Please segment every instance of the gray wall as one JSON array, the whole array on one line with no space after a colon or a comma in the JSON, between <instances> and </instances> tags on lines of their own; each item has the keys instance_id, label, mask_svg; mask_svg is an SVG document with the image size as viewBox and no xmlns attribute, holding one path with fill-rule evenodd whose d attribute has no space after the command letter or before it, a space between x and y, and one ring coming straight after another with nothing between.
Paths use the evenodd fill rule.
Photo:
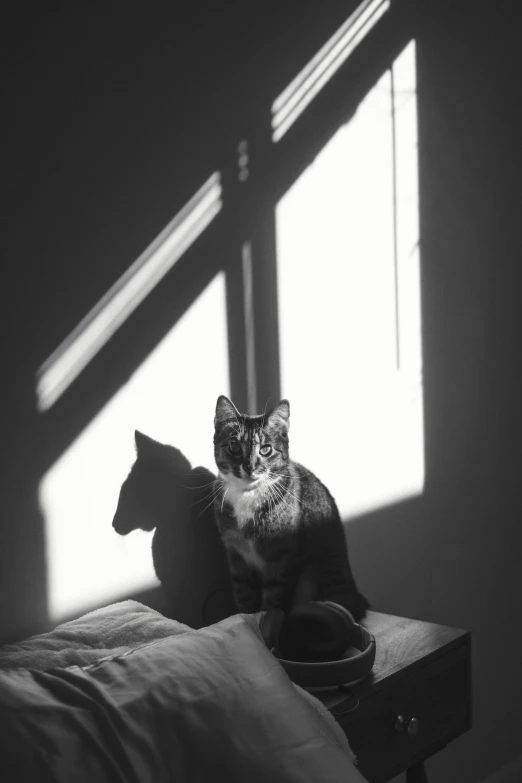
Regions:
<instances>
[{"instance_id":1,"label":"gray wall","mask_svg":"<svg viewBox=\"0 0 522 783\"><path fill-rule=\"evenodd\" d=\"M418 41L423 342L425 387L426 488L422 497L349 524L348 530L359 579L381 610L468 629L472 632L474 728L427 764L430 781L478 781L522 752L520 705L522 689L520 600L521 596L520 535L520 245L521 173L520 131L517 119L521 72L515 37L516 4L479 2L446 11L442 7L427 17Z\"/></svg>"}]
</instances>

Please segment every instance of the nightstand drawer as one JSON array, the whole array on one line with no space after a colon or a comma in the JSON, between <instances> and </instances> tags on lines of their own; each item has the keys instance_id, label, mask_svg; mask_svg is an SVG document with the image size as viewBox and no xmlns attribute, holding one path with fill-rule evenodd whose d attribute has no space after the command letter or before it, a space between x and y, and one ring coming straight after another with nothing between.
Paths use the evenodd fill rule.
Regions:
<instances>
[{"instance_id":1,"label":"nightstand drawer","mask_svg":"<svg viewBox=\"0 0 522 783\"><path fill-rule=\"evenodd\" d=\"M334 710L334 714L347 736L351 746L358 758L360 771L372 783L389 780L419 760L426 758L470 726L469 681L469 660L468 647L463 645L442 658L434 661L410 674L398 677L394 683L362 699L355 710L344 715Z\"/></svg>"}]
</instances>

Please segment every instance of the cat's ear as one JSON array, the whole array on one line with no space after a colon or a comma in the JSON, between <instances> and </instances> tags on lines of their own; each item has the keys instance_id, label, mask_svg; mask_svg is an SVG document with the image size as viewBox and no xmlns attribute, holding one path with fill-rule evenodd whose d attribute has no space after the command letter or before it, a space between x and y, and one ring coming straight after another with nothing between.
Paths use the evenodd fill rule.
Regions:
<instances>
[{"instance_id":1,"label":"cat's ear","mask_svg":"<svg viewBox=\"0 0 522 783\"><path fill-rule=\"evenodd\" d=\"M220 395L217 401L214 422L215 428L220 423L224 422L231 419L235 419L239 420L240 414L232 402L224 395Z\"/></svg>"},{"instance_id":2,"label":"cat's ear","mask_svg":"<svg viewBox=\"0 0 522 783\"><path fill-rule=\"evenodd\" d=\"M270 413L267 418L268 422L279 427L282 427L287 430L289 429L289 424L290 408L288 400L285 399L280 401Z\"/></svg>"},{"instance_id":3,"label":"cat's ear","mask_svg":"<svg viewBox=\"0 0 522 783\"><path fill-rule=\"evenodd\" d=\"M145 458L157 455L163 444L161 444L150 437L135 429L135 444L137 456Z\"/></svg>"}]
</instances>

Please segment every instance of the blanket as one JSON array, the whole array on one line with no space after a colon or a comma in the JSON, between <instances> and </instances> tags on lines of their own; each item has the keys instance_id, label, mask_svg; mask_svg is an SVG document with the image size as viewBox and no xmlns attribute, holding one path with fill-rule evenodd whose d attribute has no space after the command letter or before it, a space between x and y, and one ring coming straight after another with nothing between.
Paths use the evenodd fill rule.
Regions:
<instances>
[{"instance_id":1,"label":"blanket","mask_svg":"<svg viewBox=\"0 0 522 783\"><path fill-rule=\"evenodd\" d=\"M193 630L129 600L94 612L46 634L0 649L0 761L2 770L9 770L4 780L86 781L129 783L225 780L229 783L264 783L359 783L364 780L353 764L353 758L341 729L318 700L295 686L263 642L259 629L260 615L235 615L210 627Z\"/></svg>"},{"instance_id":2,"label":"blanket","mask_svg":"<svg viewBox=\"0 0 522 783\"><path fill-rule=\"evenodd\" d=\"M172 620L136 601L127 600L90 612L77 619L59 625L52 631L34 636L17 643L0 647L0 670L19 668L28 668L39 671L53 668L63 668L74 665L85 666L97 662L104 657L122 654L142 645L191 630L189 626Z\"/></svg>"}]
</instances>

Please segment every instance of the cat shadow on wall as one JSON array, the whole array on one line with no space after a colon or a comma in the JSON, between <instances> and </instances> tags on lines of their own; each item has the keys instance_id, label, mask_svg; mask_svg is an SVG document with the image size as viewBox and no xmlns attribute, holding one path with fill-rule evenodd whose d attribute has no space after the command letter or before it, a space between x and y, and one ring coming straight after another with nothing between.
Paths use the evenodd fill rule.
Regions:
<instances>
[{"instance_id":1,"label":"cat shadow on wall","mask_svg":"<svg viewBox=\"0 0 522 783\"><path fill-rule=\"evenodd\" d=\"M155 530L152 542L153 567L166 595L169 617L195 628L210 624L235 613L226 555L214 520L212 486L215 476L204 467L192 468L187 458L175 447L161 443L140 432L135 431L136 459L128 476L121 486L117 508L113 520L113 528L119 535L126 535L137 529L149 531Z\"/></svg>"}]
</instances>

